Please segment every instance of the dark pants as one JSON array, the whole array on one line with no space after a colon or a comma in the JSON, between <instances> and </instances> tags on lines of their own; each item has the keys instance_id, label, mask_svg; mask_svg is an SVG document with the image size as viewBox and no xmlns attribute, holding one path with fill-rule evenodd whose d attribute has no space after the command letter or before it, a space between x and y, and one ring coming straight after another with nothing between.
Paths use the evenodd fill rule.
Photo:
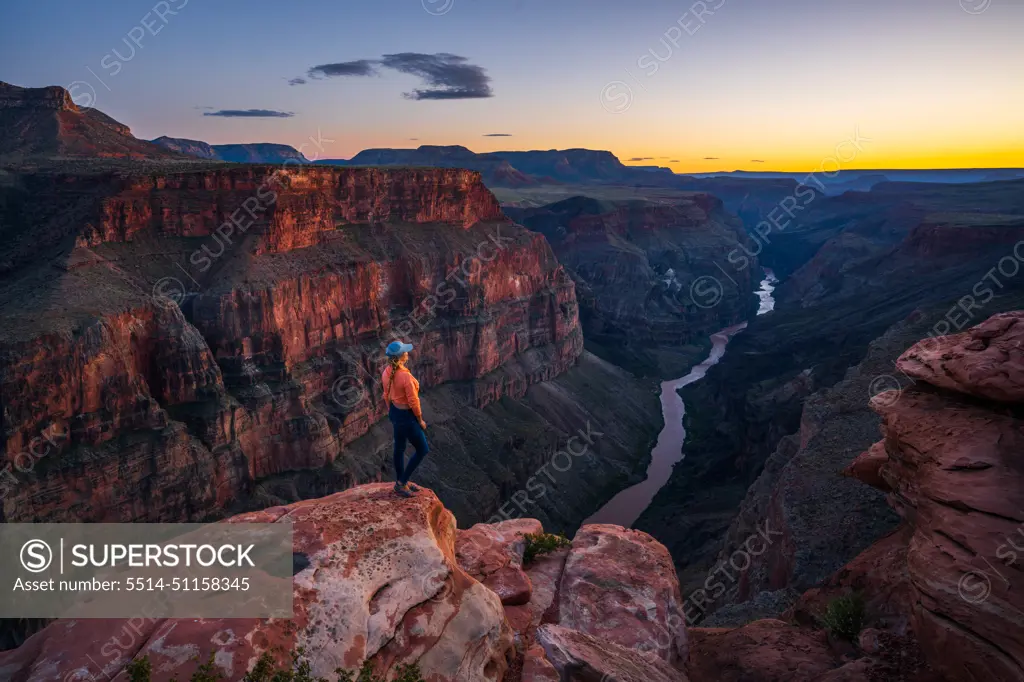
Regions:
<instances>
[{"instance_id":1,"label":"dark pants","mask_svg":"<svg viewBox=\"0 0 1024 682\"><path fill-rule=\"evenodd\" d=\"M411 410L401 409L392 404L389 411L389 417L393 425L394 437L394 447L393 458L397 481L402 484L408 483L413 473L423 459L429 452L429 448L425 434ZM415 453L406 466L404 462L406 446L409 442L415 447Z\"/></svg>"}]
</instances>

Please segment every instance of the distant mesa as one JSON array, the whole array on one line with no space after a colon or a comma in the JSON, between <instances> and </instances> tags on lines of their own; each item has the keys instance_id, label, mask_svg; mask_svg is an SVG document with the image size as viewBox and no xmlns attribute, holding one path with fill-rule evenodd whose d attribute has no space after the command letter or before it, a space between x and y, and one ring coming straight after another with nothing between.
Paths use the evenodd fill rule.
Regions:
<instances>
[{"instance_id":1,"label":"distant mesa","mask_svg":"<svg viewBox=\"0 0 1024 682\"><path fill-rule=\"evenodd\" d=\"M461 145L442 146L424 145L413 149L394 149L386 148L365 150L350 159L328 159L315 162L322 164L345 165L459 167L480 171L488 185L507 187L550 183L573 184L651 184L651 174L648 169L625 165L610 151L582 149L520 151L501 151L478 154Z\"/></svg>"},{"instance_id":2,"label":"distant mesa","mask_svg":"<svg viewBox=\"0 0 1024 682\"><path fill-rule=\"evenodd\" d=\"M204 159L217 160L217 155L212 145L205 142L181 138L174 138L163 136L150 141L153 143L172 151Z\"/></svg>"},{"instance_id":3,"label":"distant mesa","mask_svg":"<svg viewBox=\"0 0 1024 682\"><path fill-rule=\"evenodd\" d=\"M293 161L300 163L309 163L309 159L293 147L284 144L264 143L213 145L201 141L163 136L152 140L153 143L169 150L203 159L241 163L264 163L275 164Z\"/></svg>"}]
</instances>

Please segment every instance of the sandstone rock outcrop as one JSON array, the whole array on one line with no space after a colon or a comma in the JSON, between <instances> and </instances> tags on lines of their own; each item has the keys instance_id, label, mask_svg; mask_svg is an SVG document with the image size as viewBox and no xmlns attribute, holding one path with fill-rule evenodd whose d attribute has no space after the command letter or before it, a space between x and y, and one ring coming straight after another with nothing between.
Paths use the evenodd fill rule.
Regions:
<instances>
[{"instance_id":1,"label":"sandstone rock outcrop","mask_svg":"<svg viewBox=\"0 0 1024 682\"><path fill-rule=\"evenodd\" d=\"M646 651L680 668L687 658L687 644L679 585L671 558L666 548L648 534L615 526L598 524L584 526L576 535L567 559L559 590L558 623L565 627L596 636L624 647Z\"/></svg>"},{"instance_id":2,"label":"sandstone rock outcrop","mask_svg":"<svg viewBox=\"0 0 1024 682\"><path fill-rule=\"evenodd\" d=\"M504 605L523 606L531 600L532 584L522 565L527 535L541 533L543 529L541 523L534 519L515 519L494 524L477 524L465 531L459 531L456 547L458 563L465 571L497 594Z\"/></svg>"},{"instance_id":3,"label":"sandstone rock outcrop","mask_svg":"<svg viewBox=\"0 0 1024 682\"><path fill-rule=\"evenodd\" d=\"M534 588L527 604L505 606L506 616L516 634L517 649L521 652L516 664L522 671L522 680L566 679L593 680L633 680L646 679L684 680L687 646L685 622L681 612L678 581L667 550L649 535L617 526L597 524L581 527L569 548L538 555L524 568ZM488 527L495 533L506 523ZM476 526L477 537L487 526Z\"/></svg>"},{"instance_id":4,"label":"sandstone rock outcrop","mask_svg":"<svg viewBox=\"0 0 1024 682\"><path fill-rule=\"evenodd\" d=\"M898 368L910 376L935 386L989 400L1014 403L1024 402L1024 351L1021 346L1024 341L1024 327L1019 313L1004 313L993 317L964 333L923 341L911 349L899 359Z\"/></svg>"},{"instance_id":5,"label":"sandstone rock outcrop","mask_svg":"<svg viewBox=\"0 0 1024 682\"><path fill-rule=\"evenodd\" d=\"M686 641L684 621L672 618L678 597L678 585L666 550L647 535L613 526L586 526L571 548L540 554L524 567L538 585L525 604L504 606L485 580L522 560L523 531L542 532L537 521L527 519L456 530L454 518L431 491L422 490L410 499L398 498L387 484L369 484L326 497L231 517L230 523L290 523L294 529L293 552L300 560L294 576L294 616L290 619L206 619L58 620L27 640L20 648L0 654L0 678L17 682L118 678L130 661L146 657L152 666L154 682L188 678L200 663L210 660L227 682L239 681L265 652L283 665L290 651L302 651L314 674L331 676L336 668L352 670L369 661L380 676L408 663L416 663L427 682L521 680L685 681ZM509 621L528 613L515 634Z\"/></svg>"},{"instance_id":6,"label":"sandstone rock outcrop","mask_svg":"<svg viewBox=\"0 0 1024 682\"><path fill-rule=\"evenodd\" d=\"M407 501L395 496L387 483L357 487L329 497L234 517L231 522L291 522L295 530L293 551L306 557L307 563L294 577L294 615L292 619L159 620L117 621L56 621L17 650L0 655L0 670L4 679L27 681L90 679L89 675L115 677L132 658L148 656L153 669L153 680L188 679L194 669L213 654L214 665L227 681L240 680L265 650L285 661L284 653L303 648L314 674L333 677L335 668L355 669L369 659L380 675L404 663L417 663L427 682L454 680L495 682L503 677L512 653L512 637L497 596L462 571L455 559L455 519L431 492L423 491Z\"/></svg>"},{"instance_id":7,"label":"sandstone rock outcrop","mask_svg":"<svg viewBox=\"0 0 1024 682\"><path fill-rule=\"evenodd\" d=\"M958 393L940 393L925 384L876 396L871 405L882 416L886 462L862 467L877 472L889 493L890 502L912 530L906 545L906 563L911 591L910 623L928 663L951 680L1024 679L1024 579L1017 556L1024 519L1024 474L1019 456L1024 448L1024 427L1016 398L1024 389L1016 358L1019 329L1024 321L1024 312L1000 314L962 335L921 342L901 356L900 365L921 379ZM869 450L863 457L877 460L877 454Z\"/></svg>"},{"instance_id":8,"label":"sandstone rock outcrop","mask_svg":"<svg viewBox=\"0 0 1024 682\"><path fill-rule=\"evenodd\" d=\"M96 158L168 159L183 158L176 153L132 136L130 128L92 107L95 97L88 97L81 108L75 104L71 94L62 87L24 88L0 81L0 130L5 131L0 137L0 160L22 161L43 158Z\"/></svg>"},{"instance_id":9,"label":"sandstone rock outcrop","mask_svg":"<svg viewBox=\"0 0 1024 682\"><path fill-rule=\"evenodd\" d=\"M642 652L578 631L554 625L543 625L538 631L538 639L552 665L561 675L561 679L587 682L687 682L687 675L658 658L646 655Z\"/></svg>"},{"instance_id":10,"label":"sandstone rock outcrop","mask_svg":"<svg viewBox=\"0 0 1024 682\"><path fill-rule=\"evenodd\" d=\"M719 629L697 628L689 630L692 640L689 671L693 682L748 682L774 680L820 680L824 675L838 666L838 657L829 647L824 632L802 629L778 620L767 619L757 621L735 629Z\"/></svg>"}]
</instances>

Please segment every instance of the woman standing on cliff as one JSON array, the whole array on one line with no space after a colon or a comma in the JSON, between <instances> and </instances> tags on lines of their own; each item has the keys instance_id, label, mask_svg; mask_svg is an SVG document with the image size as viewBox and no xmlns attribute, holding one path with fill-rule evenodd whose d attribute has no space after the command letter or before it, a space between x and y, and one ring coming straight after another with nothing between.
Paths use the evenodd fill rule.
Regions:
<instances>
[{"instance_id":1,"label":"woman standing on cliff","mask_svg":"<svg viewBox=\"0 0 1024 682\"><path fill-rule=\"evenodd\" d=\"M426 424L422 417L419 394L419 383L406 366L409 351L413 350L413 345L395 341L388 345L385 352L390 360L382 375L382 383L384 387L384 398L393 427L394 437L394 448L393 457L396 476L395 493L403 497L409 497L420 488L409 483L412 474L430 450L425 435ZM405 453L407 442L415 447L415 453L406 466Z\"/></svg>"}]
</instances>

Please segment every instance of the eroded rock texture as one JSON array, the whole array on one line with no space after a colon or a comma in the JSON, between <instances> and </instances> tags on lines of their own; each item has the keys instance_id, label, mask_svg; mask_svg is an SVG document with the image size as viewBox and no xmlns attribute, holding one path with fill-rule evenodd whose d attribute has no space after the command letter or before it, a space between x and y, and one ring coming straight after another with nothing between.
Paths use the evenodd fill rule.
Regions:
<instances>
[{"instance_id":1,"label":"eroded rock texture","mask_svg":"<svg viewBox=\"0 0 1024 682\"><path fill-rule=\"evenodd\" d=\"M478 410L506 397L521 398L532 385L554 378L574 365L583 348L573 287L543 238L508 221L476 173L458 170L282 169L249 166L163 175L116 173L71 176L57 172L19 176L1 194L4 288L0 307L5 456L2 517L6 520L149 521L199 519L250 493L254 481L282 473L337 465L328 478L335 489L385 473L388 468L344 458L345 450L384 416L378 381L383 346L398 337L417 345L413 367L424 388L448 385L464 407Z\"/></svg>"},{"instance_id":2,"label":"eroded rock texture","mask_svg":"<svg viewBox=\"0 0 1024 682\"><path fill-rule=\"evenodd\" d=\"M94 108L78 107L67 89L57 86L34 88L24 88L0 81L0 128L5 132L0 138L0 159L21 161L35 157L94 157L148 159L161 158L182 158L177 154L145 141L134 138L128 127Z\"/></svg>"},{"instance_id":3,"label":"eroded rock texture","mask_svg":"<svg viewBox=\"0 0 1024 682\"><path fill-rule=\"evenodd\" d=\"M213 655L214 667L229 681L240 680L265 651L286 662L287 653L303 647L314 674L332 678L336 668L357 669L368 659L382 676L402 663L417 663L427 682L455 680L495 682L501 680L512 657L512 636L497 596L463 571L455 559L455 519L432 493L424 490L409 500L396 497L387 483L357 487L319 500L308 501L233 518L234 523L290 522L295 529L293 551L306 557L308 564L294 576L294 614L292 619L205 619L67 620L54 622L15 651L0 655L0 678L19 681L80 680L117 676L133 658L149 657L155 682L187 678Z\"/></svg>"},{"instance_id":4,"label":"eroded rock texture","mask_svg":"<svg viewBox=\"0 0 1024 682\"><path fill-rule=\"evenodd\" d=\"M911 626L929 663L952 680L1024 679L1024 580L1017 554L1024 520L1024 472L1019 455L1024 447L1024 425L1020 418L1018 397L1022 389L1016 359L1016 336L1024 318L1024 312L1000 314L962 335L923 341L902 356L899 365L920 380L961 392L938 391L923 383L897 394L883 393L874 398L871 405L883 418L885 460L869 449L860 468L868 481L883 480L890 502L912 530L906 545L906 565L911 587Z\"/></svg>"},{"instance_id":5,"label":"eroded rock texture","mask_svg":"<svg viewBox=\"0 0 1024 682\"><path fill-rule=\"evenodd\" d=\"M634 371L661 377L683 375L693 359L683 351L686 344L703 341L710 334L743 321L757 311L753 294L762 275L752 243L736 218L727 213L718 197L697 192L668 201L608 201L580 196L533 209L509 209L511 215L531 229L544 233L576 283L588 348Z\"/></svg>"},{"instance_id":6,"label":"eroded rock texture","mask_svg":"<svg viewBox=\"0 0 1024 682\"><path fill-rule=\"evenodd\" d=\"M265 651L285 663L287 653L302 647L314 673L332 678L335 668L358 669L366 660L383 676L405 663L417 663L427 682L568 679L576 680L685 681L686 638L684 621L671 616L679 590L666 550L647 535L613 526L586 526L570 548L540 554L523 566L524 535L543 532L537 520L525 519L456 530L455 519L431 491L422 490L409 499L398 498L387 484L369 484L326 497L231 517L230 523L291 523L294 529L293 551L304 559L294 578L293 619L210 619L56 620L17 649L0 655L0 677L21 682L118 677L133 658L149 657L155 682L188 678L200 663L211 660L227 682L239 681ZM500 594L488 586L492 577L511 567L530 578L535 588L522 603L502 605ZM594 569L584 573L583 565L592 558ZM655 577L648 570L665 570Z\"/></svg>"}]
</instances>

